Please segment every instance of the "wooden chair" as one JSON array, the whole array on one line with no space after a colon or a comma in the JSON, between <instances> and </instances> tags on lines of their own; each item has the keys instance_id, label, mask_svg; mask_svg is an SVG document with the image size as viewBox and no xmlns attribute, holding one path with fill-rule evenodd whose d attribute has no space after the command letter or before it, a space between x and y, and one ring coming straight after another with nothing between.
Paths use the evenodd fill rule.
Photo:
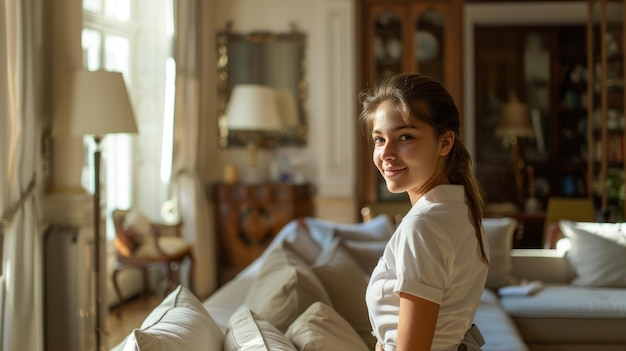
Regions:
<instances>
[{"instance_id":1,"label":"wooden chair","mask_svg":"<svg viewBox=\"0 0 626 351\"><path fill-rule=\"evenodd\" d=\"M191 244L181 236L182 223L171 225L150 223L143 217L143 223L129 223L128 219L132 214L135 218L142 215L126 210L116 209L111 212L116 234L114 242L116 250L117 261L112 274L112 279L115 291L119 299L119 307L124 301L117 278L119 272L126 267L134 267L142 270L144 281L144 291L148 291L148 270L154 267L166 267L168 284L164 290L164 297L176 287L178 280L176 275L182 262L186 259L190 260L189 271L189 288L193 292L193 271L194 261Z\"/></svg>"}]
</instances>

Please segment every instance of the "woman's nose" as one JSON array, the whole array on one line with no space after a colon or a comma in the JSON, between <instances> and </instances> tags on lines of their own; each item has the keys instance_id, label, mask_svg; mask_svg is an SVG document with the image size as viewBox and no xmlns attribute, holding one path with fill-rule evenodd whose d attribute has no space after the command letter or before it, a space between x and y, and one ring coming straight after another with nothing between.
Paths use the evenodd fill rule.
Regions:
<instances>
[{"instance_id":1,"label":"woman's nose","mask_svg":"<svg viewBox=\"0 0 626 351\"><path fill-rule=\"evenodd\" d=\"M392 142L386 142L384 146L383 146L381 150L380 157L381 159L386 161L388 160L392 160L396 158L396 148L394 143Z\"/></svg>"}]
</instances>

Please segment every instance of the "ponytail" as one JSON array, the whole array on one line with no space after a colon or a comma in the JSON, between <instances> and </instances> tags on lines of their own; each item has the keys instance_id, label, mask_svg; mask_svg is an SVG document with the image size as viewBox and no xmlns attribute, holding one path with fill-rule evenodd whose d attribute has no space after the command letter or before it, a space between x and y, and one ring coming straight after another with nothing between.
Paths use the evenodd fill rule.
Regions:
<instances>
[{"instance_id":1,"label":"ponytail","mask_svg":"<svg viewBox=\"0 0 626 351\"><path fill-rule=\"evenodd\" d=\"M473 165L468 151L459 139L455 138L454 144L448 156L446 167L446 173L451 184L458 184L464 187L471 220L475 229L475 233L479 246L482 259L489 266L489 260L486 254L482 239L482 220L484 213L484 195L473 172Z\"/></svg>"}]
</instances>

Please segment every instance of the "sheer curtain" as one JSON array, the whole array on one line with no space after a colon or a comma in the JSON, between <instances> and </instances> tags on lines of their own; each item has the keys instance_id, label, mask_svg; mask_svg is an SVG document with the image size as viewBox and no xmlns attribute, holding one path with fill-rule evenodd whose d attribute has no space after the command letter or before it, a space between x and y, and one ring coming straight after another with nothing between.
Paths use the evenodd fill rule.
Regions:
<instances>
[{"instance_id":1,"label":"sheer curtain","mask_svg":"<svg viewBox=\"0 0 626 351\"><path fill-rule=\"evenodd\" d=\"M201 45L200 41L202 0L180 0L176 2L176 34L174 58L176 62L176 82L174 124L172 182L172 196L176 198L185 230L186 237L194 243L195 275L195 293L202 298L206 297L216 288L217 272L215 256L215 242L210 210L200 178L198 146L200 142L201 124L200 118L201 102L200 96L201 76Z\"/></svg>"},{"instance_id":2,"label":"sheer curtain","mask_svg":"<svg viewBox=\"0 0 626 351\"><path fill-rule=\"evenodd\" d=\"M41 112L37 107L41 106L40 87L41 67L42 31L42 5L40 0L3 0L0 6L0 212L1 220L0 224L2 268L0 280L0 342L3 350L43 350L43 329L41 240L38 225L38 216L35 165L39 149Z\"/></svg>"}]
</instances>

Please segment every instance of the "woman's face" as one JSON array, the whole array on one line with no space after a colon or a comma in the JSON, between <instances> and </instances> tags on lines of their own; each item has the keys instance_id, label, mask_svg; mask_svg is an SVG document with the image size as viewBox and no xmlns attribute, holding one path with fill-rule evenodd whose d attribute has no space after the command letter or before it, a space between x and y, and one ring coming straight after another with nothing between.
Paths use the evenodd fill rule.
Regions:
<instances>
[{"instance_id":1,"label":"woman's face","mask_svg":"<svg viewBox=\"0 0 626 351\"><path fill-rule=\"evenodd\" d=\"M454 134L450 131L439 137L435 137L433 127L421 121L415 121L413 126L408 126L403 120L401 115L397 113L389 102L383 102L375 112L373 120L372 138L374 142L373 161L385 180L388 190L393 193L407 192L412 204L421 197L424 185L434 176L437 170L442 175L436 184L441 184L448 181L444 174L445 164L443 159L449 152L454 140Z\"/></svg>"}]
</instances>

